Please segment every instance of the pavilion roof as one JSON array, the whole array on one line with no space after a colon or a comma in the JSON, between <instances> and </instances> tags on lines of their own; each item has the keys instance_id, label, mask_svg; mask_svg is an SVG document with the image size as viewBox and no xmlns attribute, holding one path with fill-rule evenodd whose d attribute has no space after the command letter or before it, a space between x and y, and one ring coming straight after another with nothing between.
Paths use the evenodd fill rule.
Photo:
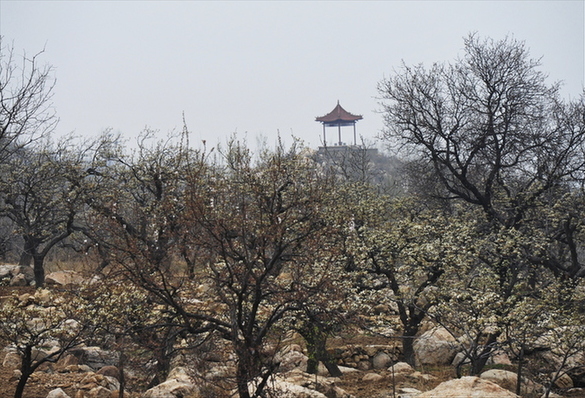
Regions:
<instances>
[{"instance_id":1,"label":"pavilion roof","mask_svg":"<svg viewBox=\"0 0 585 398\"><path fill-rule=\"evenodd\" d=\"M329 124L330 123L344 123L351 122L355 123L355 121L363 119L362 115L355 115L348 112L342 108L338 101L337 105L331 112L326 115L316 118L316 121Z\"/></svg>"}]
</instances>

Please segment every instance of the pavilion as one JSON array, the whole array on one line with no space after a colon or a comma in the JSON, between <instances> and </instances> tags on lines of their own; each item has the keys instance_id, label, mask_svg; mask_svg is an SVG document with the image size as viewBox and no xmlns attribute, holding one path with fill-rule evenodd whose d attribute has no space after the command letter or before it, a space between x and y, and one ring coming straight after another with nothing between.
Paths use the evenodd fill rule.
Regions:
<instances>
[{"instance_id":1,"label":"pavilion","mask_svg":"<svg viewBox=\"0 0 585 398\"><path fill-rule=\"evenodd\" d=\"M355 125L357 121L364 118L360 115L355 115L348 112L340 106L339 99L336 106L330 113L316 118L316 121L321 122L323 126L323 146L327 148L326 131L326 127L337 127L338 131L338 141L335 145L342 146L347 145L342 142L341 133L341 127L349 126L353 126L353 135L354 139L353 146L357 145L356 129Z\"/></svg>"}]
</instances>

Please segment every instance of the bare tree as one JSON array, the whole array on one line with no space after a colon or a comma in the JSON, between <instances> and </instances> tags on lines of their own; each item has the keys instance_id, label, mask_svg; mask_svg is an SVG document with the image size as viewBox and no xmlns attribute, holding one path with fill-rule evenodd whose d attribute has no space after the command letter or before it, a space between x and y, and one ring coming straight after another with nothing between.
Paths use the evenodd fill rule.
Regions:
<instances>
[{"instance_id":1,"label":"bare tree","mask_svg":"<svg viewBox=\"0 0 585 398\"><path fill-rule=\"evenodd\" d=\"M44 260L54 246L69 236L74 230L75 220L83 205L84 191L80 181L86 176L85 168L84 149L74 145L69 139L65 139L55 145L49 140L40 142L33 148L23 148L14 153L3 167L4 171L0 177L0 189L3 193L0 202L0 215L9 218L15 226L16 233L23 237L24 245L20 259L20 265L29 266L33 262L36 286L44 285Z\"/></svg>"},{"instance_id":2,"label":"bare tree","mask_svg":"<svg viewBox=\"0 0 585 398\"><path fill-rule=\"evenodd\" d=\"M582 180L585 167L584 146L585 142L584 99L564 103L559 97L559 84L546 85L546 75L538 70L539 62L530 58L525 44L509 38L500 41L480 40L475 34L465 38L465 55L452 64L435 64L430 68L404 66L401 72L381 82L378 88L383 101L386 125L385 138L391 141L397 141L404 149L416 154L432 167L433 173L444 189L432 192L449 199L459 199L482 209L488 222L496 227L522 229L541 200L558 191L559 187L574 187ZM562 262L550 252L538 262L558 272L574 276L580 273L582 268L579 256L565 257ZM577 253L573 231L576 220L570 216L564 216L567 226L564 231L554 231L551 237L566 245L573 254Z\"/></svg>"},{"instance_id":3,"label":"bare tree","mask_svg":"<svg viewBox=\"0 0 585 398\"><path fill-rule=\"evenodd\" d=\"M53 68L48 65L40 65L40 58L44 50L30 57L25 54L21 57L15 56L13 47L6 45L0 36L0 164L4 163L9 156L16 150L25 146L37 138L53 131L58 121L55 111L52 105L53 90L55 85L55 80L52 76Z\"/></svg>"}]
</instances>

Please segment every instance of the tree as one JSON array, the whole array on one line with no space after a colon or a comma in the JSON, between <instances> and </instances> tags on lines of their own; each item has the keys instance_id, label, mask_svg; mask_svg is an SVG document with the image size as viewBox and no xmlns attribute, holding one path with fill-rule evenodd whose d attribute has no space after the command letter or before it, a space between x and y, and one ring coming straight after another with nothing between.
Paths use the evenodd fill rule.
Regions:
<instances>
[{"instance_id":1,"label":"tree","mask_svg":"<svg viewBox=\"0 0 585 398\"><path fill-rule=\"evenodd\" d=\"M52 66L39 66L39 59L43 52L38 53L29 58L25 53L21 60L17 60L13 48L4 44L0 36L0 164L4 163L10 155L36 139L53 131L58 121L55 111L52 106L52 99L55 80L52 76Z\"/></svg>"},{"instance_id":2,"label":"tree","mask_svg":"<svg viewBox=\"0 0 585 398\"><path fill-rule=\"evenodd\" d=\"M327 204L329 181L310 159L298 153L296 147L286 150L280 146L274 151L264 150L255 163L245 146L233 140L215 163L210 162L208 154L187 149L183 142L176 144L168 140L149 147L142 141L134 158L119 158L100 170L104 184L111 184L109 193L92 201L94 225L99 225L99 243L106 247L111 266L121 271L129 282L145 290L154 305L163 306L174 315L166 319L166 326L175 328L176 334L205 337L212 333L219 335L231 343L237 361L235 378L238 392L242 398L259 396L276 366L265 349L266 339L287 314L300 308L311 296L319 293L330 266L325 260L329 251L327 226L320 211ZM256 382L251 392L248 385Z\"/></svg>"},{"instance_id":3,"label":"tree","mask_svg":"<svg viewBox=\"0 0 585 398\"><path fill-rule=\"evenodd\" d=\"M206 272L219 302L225 309L215 322L220 333L231 342L237 358L236 373L237 390L241 398L258 397L275 369L275 364L265 356L264 344L270 333L289 313L299 310L322 290L332 266L327 260L331 257L330 232L323 210L329 207L329 194L331 180L323 174L313 161L298 153L295 145L286 151L280 144L274 151L266 150L261 153L257 163L253 163L248 148L232 140L224 154L225 167L212 176L209 188L211 194L206 201L190 200L190 219L201 233L200 245L210 252L212 261L206 266ZM248 391L250 381L256 381L253 392Z\"/></svg>"},{"instance_id":4,"label":"tree","mask_svg":"<svg viewBox=\"0 0 585 398\"><path fill-rule=\"evenodd\" d=\"M132 154L126 154L116 138L107 133L101 138L91 169L91 177L83 182L97 194L89 196L87 202L90 208L84 223L84 232L98 247L98 254L103 257L100 272L107 264L112 268L106 278L118 281L122 280L140 289L122 289L121 299L139 294L154 307L141 310L129 307L134 312L130 313L117 309L118 301L104 301L108 290L107 285L101 298L105 307L118 314L117 320L109 323L116 327L120 335L129 336L138 344L151 350L156 358L156 373L153 380L164 380L169 371L177 335L182 333L203 334L209 330L196 316L189 316L185 311L182 295L196 283L183 283L186 271L183 264L175 265L185 251L187 222L185 210L185 192L188 175L195 181L196 176L204 175L207 167L201 153L188 151L184 141L177 143L174 136L153 143L154 132L147 130L139 138L137 151ZM203 190L205 186L199 178L197 185ZM117 317L107 312L101 316Z\"/></svg>"},{"instance_id":5,"label":"tree","mask_svg":"<svg viewBox=\"0 0 585 398\"><path fill-rule=\"evenodd\" d=\"M72 144L69 139L65 139L55 145L48 140L32 148L26 148L13 153L8 163L2 165L3 172L0 178L0 190L3 194L0 203L0 215L9 218L16 227L16 233L22 237L24 245L20 259L20 265L27 266L33 261L36 286L41 287L44 283L44 260L54 246L69 236L74 230L76 217L83 207L84 191L80 182L86 175L84 167L84 150Z\"/></svg>"},{"instance_id":6,"label":"tree","mask_svg":"<svg viewBox=\"0 0 585 398\"><path fill-rule=\"evenodd\" d=\"M91 331L92 327L90 323L80 322L75 319L79 319L84 304L73 295L66 299L62 297L58 299L51 295L45 299L40 298L46 291L38 290L31 302L23 301L17 297L9 297L0 304L0 339L11 344L21 356L20 378L15 391L14 398L21 398L28 380L32 373L43 364L56 362L68 351L80 345Z\"/></svg>"},{"instance_id":7,"label":"tree","mask_svg":"<svg viewBox=\"0 0 585 398\"><path fill-rule=\"evenodd\" d=\"M530 58L524 43L508 38L500 41L480 40L475 34L465 38L465 56L452 64L435 64L428 70L421 65L413 67L404 66L400 73L379 83L378 89L382 99L386 126L384 135L387 140L397 142L403 149L413 151L432 168L433 174L443 187L442 191L435 192L445 198L462 200L482 209L487 221L498 228L512 228L521 230L527 222L526 216L537 207L540 199L556 193L560 187L573 188L582 181L585 168L584 145L585 141L584 98L564 103L559 97L559 84L546 85L546 76L538 70L539 62ZM568 258L548 260L545 256L537 261L557 272L575 276L581 272L582 266L578 254ZM574 254L578 251L574 241L564 233L550 236ZM564 218L570 232L575 220L566 214Z\"/></svg>"},{"instance_id":8,"label":"tree","mask_svg":"<svg viewBox=\"0 0 585 398\"><path fill-rule=\"evenodd\" d=\"M351 208L352 216L353 232L350 236L356 269L366 274L361 281L361 288L387 292L388 298L394 302L397 308L402 329L402 344L405 361L413 366L416 362L413 343L423 322L427 318L429 309L437 304L436 296L433 292L443 280L446 269L450 264L459 264L467 254L467 240L472 236L469 224L461 220L454 220L449 216L417 204L413 198L392 200L384 195L378 195L370 188L357 189L353 187L354 194L358 199L355 207Z\"/></svg>"}]
</instances>

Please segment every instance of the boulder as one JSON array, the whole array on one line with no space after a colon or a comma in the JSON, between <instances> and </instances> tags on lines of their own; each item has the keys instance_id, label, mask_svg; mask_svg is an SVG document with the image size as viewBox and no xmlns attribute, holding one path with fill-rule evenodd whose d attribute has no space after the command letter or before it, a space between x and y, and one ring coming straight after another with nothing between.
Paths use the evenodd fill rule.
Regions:
<instances>
[{"instance_id":1,"label":"boulder","mask_svg":"<svg viewBox=\"0 0 585 398\"><path fill-rule=\"evenodd\" d=\"M171 398L184 397L194 393L196 387L191 383L189 383L182 381L174 379L170 379L146 391L142 396L142 398Z\"/></svg>"},{"instance_id":2,"label":"boulder","mask_svg":"<svg viewBox=\"0 0 585 398\"><path fill-rule=\"evenodd\" d=\"M90 390L86 393L84 394L84 398L112 398L112 390L109 389L102 386L98 386Z\"/></svg>"},{"instance_id":3,"label":"boulder","mask_svg":"<svg viewBox=\"0 0 585 398\"><path fill-rule=\"evenodd\" d=\"M272 396L280 398L328 398L327 396L317 391L295 384L288 382L284 380L276 380L268 384L266 389L268 396ZM251 386L250 391L251 395L254 391L254 388L255 387Z\"/></svg>"},{"instance_id":4,"label":"boulder","mask_svg":"<svg viewBox=\"0 0 585 398\"><path fill-rule=\"evenodd\" d=\"M174 398L187 396L196 392L196 387L193 383L185 368L177 367L170 371L166 381L146 391L142 396L142 398Z\"/></svg>"},{"instance_id":5,"label":"boulder","mask_svg":"<svg viewBox=\"0 0 585 398\"><path fill-rule=\"evenodd\" d=\"M99 347L80 347L70 351L70 355L71 354L78 358L80 364L88 365L95 370L99 369L105 366L113 365L115 366L119 361L119 353L114 351L110 351L104 350Z\"/></svg>"},{"instance_id":6,"label":"boulder","mask_svg":"<svg viewBox=\"0 0 585 398\"><path fill-rule=\"evenodd\" d=\"M517 378L517 374L510 371L498 369L492 369L481 373L480 378L491 381L512 392L516 392ZM521 392L522 395L532 395L541 390L541 386L534 382L523 377L522 379Z\"/></svg>"},{"instance_id":7,"label":"boulder","mask_svg":"<svg viewBox=\"0 0 585 398\"><path fill-rule=\"evenodd\" d=\"M68 270L62 271L57 271L49 273L45 277L45 285L58 285L63 286L73 284L81 284L84 280L83 276L76 272Z\"/></svg>"},{"instance_id":8,"label":"boulder","mask_svg":"<svg viewBox=\"0 0 585 398\"><path fill-rule=\"evenodd\" d=\"M400 398L416 398L421 392L420 390L413 388L404 387L398 389L399 395Z\"/></svg>"},{"instance_id":9,"label":"boulder","mask_svg":"<svg viewBox=\"0 0 585 398\"><path fill-rule=\"evenodd\" d=\"M457 341L445 328L437 327L426 332L416 339L413 345L415 353L416 361L417 366L429 366L446 365L450 364L457 353L459 346Z\"/></svg>"},{"instance_id":10,"label":"boulder","mask_svg":"<svg viewBox=\"0 0 585 398\"><path fill-rule=\"evenodd\" d=\"M0 265L0 280L5 279L9 279L13 277L14 275L18 273L19 266L17 265Z\"/></svg>"},{"instance_id":11,"label":"boulder","mask_svg":"<svg viewBox=\"0 0 585 398\"><path fill-rule=\"evenodd\" d=\"M574 387L574 384L572 378L566 373L562 373L557 379L554 383L554 384L557 388L564 389L570 389Z\"/></svg>"},{"instance_id":12,"label":"boulder","mask_svg":"<svg viewBox=\"0 0 585 398\"><path fill-rule=\"evenodd\" d=\"M11 278L9 285L12 286L28 286L29 282L24 274L18 274Z\"/></svg>"},{"instance_id":13,"label":"boulder","mask_svg":"<svg viewBox=\"0 0 585 398\"><path fill-rule=\"evenodd\" d=\"M414 369L408 363L404 362L399 362L397 363L396 363L392 366L388 368L388 371L392 373L393 372L396 374L409 374L414 373Z\"/></svg>"},{"instance_id":14,"label":"boulder","mask_svg":"<svg viewBox=\"0 0 585 398\"><path fill-rule=\"evenodd\" d=\"M432 390L423 393L417 396L417 398L435 398L439 397L444 398L521 398L513 393L488 380L472 376L467 376L459 379L450 380L442 383Z\"/></svg>"},{"instance_id":15,"label":"boulder","mask_svg":"<svg viewBox=\"0 0 585 398\"><path fill-rule=\"evenodd\" d=\"M387 353L383 352L379 352L373 357L372 361L372 365L374 369L380 369L387 368L392 362L392 358Z\"/></svg>"},{"instance_id":16,"label":"boulder","mask_svg":"<svg viewBox=\"0 0 585 398\"><path fill-rule=\"evenodd\" d=\"M2 363L2 366L7 368L16 369L20 369L20 368L22 364L22 360L20 354L14 349L7 349L6 354Z\"/></svg>"},{"instance_id":17,"label":"boulder","mask_svg":"<svg viewBox=\"0 0 585 398\"><path fill-rule=\"evenodd\" d=\"M57 388L51 391L50 391L46 397L47 398L70 398L70 396L65 393L61 388Z\"/></svg>"},{"instance_id":18,"label":"boulder","mask_svg":"<svg viewBox=\"0 0 585 398\"><path fill-rule=\"evenodd\" d=\"M100 375L111 377L119 381L121 377L119 369L115 366L109 365L101 368L95 373L98 374L102 374Z\"/></svg>"},{"instance_id":19,"label":"boulder","mask_svg":"<svg viewBox=\"0 0 585 398\"><path fill-rule=\"evenodd\" d=\"M279 363L279 372L283 373L291 371L294 369L299 369L306 372L307 367L308 357L301 352L294 350L290 350L284 354L278 353L275 358L275 362Z\"/></svg>"},{"instance_id":20,"label":"boulder","mask_svg":"<svg viewBox=\"0 0 585 398\"><path fill-rule=\"evenodd\" d=\"M385 378L381 375L376 373L367 373L362 379L362 381L367 382L377 382L384 379Z\"/></svg>"},{"instance_id":21,"label":"boulder","mask_svg":"<svg viewBox=\"0 0 585 398\"><path fill-rule=\"evenodd\" d=\"M285 397L296 398L302 397L307 398L353 398L350 394L335 385L337 378L333 378L323 377L305 373L298 370L295 370L286 374L277 375L268 385L268 396L283 398ZM252 390L256 387L252 382L249 389Z\"/></svg>"}]
</instances>

